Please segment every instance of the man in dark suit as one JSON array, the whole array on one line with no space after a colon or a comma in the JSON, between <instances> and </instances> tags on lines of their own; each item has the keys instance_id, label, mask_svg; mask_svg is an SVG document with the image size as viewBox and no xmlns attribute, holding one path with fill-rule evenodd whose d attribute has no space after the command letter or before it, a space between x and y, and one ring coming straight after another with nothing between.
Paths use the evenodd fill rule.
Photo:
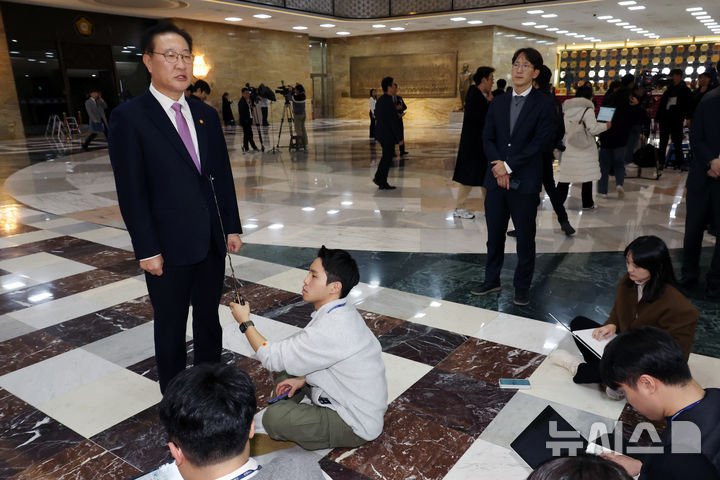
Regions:
<instances>
[{"instance_id":1,"label":"man in dark suit","mask_svg":"<svg viewBox=\"0 0 720 480\"><path fill-rule=\"evenodd\" d=\"M685 83L683 70L677 68L670 72L671 83L661 97L656 114L656 120L659 125L660 135L659 149L661 160L661 166L664 167L666 158L666 150L669 138L673 141L676 166L685 169L682 146L684 121L687 117L691 107L692 93Z\"/></svg>"},{"instance_id":2,"label":"man in dark suit","mask_svg":"<svg viewBox=\"0 0 720 480\"><path fill-rule=\"evenodd\" d=\"M720 109L720 89L717 88L704 96L696 110L692 121L690 138L693 152L686 185L687 212L683 248L682 278L679 283L685 287L690 287L697 283L700 275L699 261L703 237L708 222L708 218L711 214L716 228L720 223L720 127L717 121L717 113ZM716 240L712 260L706 278L706 295L711 298L720 298L720 244Z\"/></svg>"},{"instance_id":3,"label":"man in dark suit","mask_svg":"<svg viewBox=\"0 0 720 480\"><path fill-rule=\"evenodd\" d=\"M537 201L542 182L542 154L556 129L556 119L552 99L547 95L533 88L532 81L539 75L543 60L540 52L531 48L524 48L516 51L512 59L513 92L496 98L490 104L483 133L483 142L486 155L492 167L487 170L484 184L487 190L485 205L488 234L487 246L488 250L484 283L471 293L478 295L483 295L500 290L500 275L504 259L505 236L510 216L513 221L517 235L518 264L515 271L514 280L515 292L514 301L515 305L527 305L529 301L529 290L533 275L535 259L535 240Z\"/></svg>"},{"instance_id":4,"label":"man in dark suit","mask_svg":"<svg viewBox=\"0 0 720 480\"><path fill-rule=\"evenodd\" d=\"M382 156L377 168L373 182L382 190L396 189L396 187L389 185L387 179L393 156L395 152L395 145L402 142L403 135L401 121L393 99L397 91L397 86L394 82L392 77L384 77L381 83L383 94L376 102L375 110L376 126L375 137L382 147Z\"/></svg>"},{"instance_id":5,"label":"man in dark suit","mask_svg":"<svg viewBox=\"0 0 720 480\"><path fill-rule=\"evenodd\" d=\"M217 312L223 286L226 248L236 253L242 244L240 238L241 228L228 154L217 111L201 102L186 100L183 94L190 81L193 61L191 36L170 23L161 23L145 31L142 40L143 62L152 76L152 84L147 92L117 108L113 113L110 126L109 149L121 212L131 238L136 257L146 274L147 287L154 310L155 352L161 391L165 390L169 381L186 366L186 327L189 305L193 305L194 364L220 361L222 333Z\"/></svg>"},{"instance_id":6,"label":"man in dark suit","mask_svg":"<svg viewBox=\"0 0 720 480\"><path fill-rule=\"evenodd\" d=\"M254 142L252 130L252 109L253 107L250 98L250 92L249 88L245 87L242 90L242 97L238 102L238 108L239 122L243 130L243 151L247 152L249 149L250 144L255 152L259 150Z\"/></svg>"}]
</instances>

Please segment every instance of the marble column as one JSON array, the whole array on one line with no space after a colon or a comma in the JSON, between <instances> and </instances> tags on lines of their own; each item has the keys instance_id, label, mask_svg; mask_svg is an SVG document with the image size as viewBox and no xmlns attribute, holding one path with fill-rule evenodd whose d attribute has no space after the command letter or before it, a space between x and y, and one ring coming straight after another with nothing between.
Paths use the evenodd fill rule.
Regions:
<instances>
[{"instance_id":1,"label":"marble column","mask_svg":"<svg viewBox=\"0 0 720 480\"><path fill-rule=\"evenodd\" d=\"M1 11L0 14L0 140L24 139L24 130L17 97L17 92L13 75L9 53L8 45Z\"/></svg>"}]
</instances>

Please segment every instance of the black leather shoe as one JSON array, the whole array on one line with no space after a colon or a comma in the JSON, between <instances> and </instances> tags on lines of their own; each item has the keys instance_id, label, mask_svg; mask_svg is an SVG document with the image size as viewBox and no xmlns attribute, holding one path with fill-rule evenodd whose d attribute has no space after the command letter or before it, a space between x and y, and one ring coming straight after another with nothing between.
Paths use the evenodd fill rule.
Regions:
<instances>
[{"instance_id":1,"label":"black leather shoe","mask_svg":"<svg viewBox=\"0 0 720 480\"><path fill-rule=\"evenodd\" d=\"M379 189L382 190L389 190L396 189L396 187L386 183L386 184L380 186Z\"/></svg>"},{"instance_id":2,"label":"black leather shoe","mask_svg":"<svg viewBox=\"0 0 720 480\"><path fill-rule=\"evenodd\" d=\"M527 306L530 302L529 289L523 289L515 288L515 295L513 301L514 304L520 306Z\"/></svg>"},{"instance_id":3,"label":"black leather shoe","mask_svg":"<svg viewBox=\"0 0 720 480\"><path fill-rule=\"evenodd\" d=\"M403 155L408 155L409 152L405 150L401 150L403 151L400 151L400 155L405 156Z\"/></svg>"},{"instance_id":4,"label":"black leather shoe","mask_svg":"<svg viewBox=\"0 0 720 480\"><path fill-rule=\"evenodd\" d=\"M573 236L576 232L576 230L568 223L570 222L565 222L561 223L561 228L564 233L568 236Z\"/></svg>"},{"instance_id":5,"label":"black leather shoe","mask_svg":"<svg viewBox=\"0 0 720 480\"><path fill-rule=\"evenodd\" d=\"M501 285L498 281L497 283L484 283L471 291L471 294L479 296L483 296L491 293L496 292L501 290Z\"/></svg>"}]
</instances>

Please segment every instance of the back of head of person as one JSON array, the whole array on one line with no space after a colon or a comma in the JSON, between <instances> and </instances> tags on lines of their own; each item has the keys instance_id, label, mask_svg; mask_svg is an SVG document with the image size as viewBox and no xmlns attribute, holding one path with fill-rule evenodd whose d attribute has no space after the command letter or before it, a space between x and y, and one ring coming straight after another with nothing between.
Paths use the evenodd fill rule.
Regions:
<instances>
[{"instance_id":1,"label":"back of head of person","mask_svg":"<svg viewBox=\"0 0 720 480\"><path fill-rule=\"evenodd\" d=\"M493 78L493 72L496 70L492 67L486 66L479 66L473 76L473 81L476 87L480 88L483 92L487 94L492 90Z\"/></svg>"},{"instance_id":2,"label":"back of head of person","mask_svg":"<svg viewBox=\"0 0 720 480\"><path fill-rule=\"evenodd\" d=\"M589 100L592 100L593 96L593 89L591 85L585 84L576 89L576 93L575 96L585 98Z\"/></svg>"},{"instance_id":3,"label":"back of head of person","mask_svg":"<svg viewBox=\"0 0 720 480\"><path fill-rule=\"evenodd\" d=\"M631 87L634 85L635 81L635 77L632 73L628 73L621 78L621 86L624 87Z\"/></svg>"},{"instance_id":4,"label":"back of head of person","mask_svg":"<svg viewBox=\"0 0 720 480\"><path fill-rule=\"evenodd\" d=\"M700 388L693 380L682 349L675 339L668 333L654 327L647 326L622 332L606 346L600 364L600 372L604 383L611 388L623 390L629 403L639 412L651 420L659 420L666 416L671 415L687 404L674 407L680 396L678 392L686 387Z\"/></svg>"},{"instance_id":5,"label":"back of head of person","mask_svg":"<svg viewBox=\"0 0 720 480\"><path fill-rule=\"evenodd\" d=\"M552 72L547 66L543 65L539 68L540 72L535 80L535 84L539 90L545 93L550 93L551 82Z\"/></svg>"},{"instance_id":6,"label":"back of head of person","mask_svg":"<svg viewBox=\"0 0 720 480\"><path fill-rule=\"evenodd\" d=\"M658 299L664 292L666 285L675 285L676 281L668 249L663 240L655 235L637 237L626 247L624 254L628 268L628 286L638 283L644 283L643 292L641 302L650 303Z\"/></svg>"},{"instance_id":7,"label":"back of head of person","mask_svg":"<svg viewBox=\"0 0 720 480\"><path fill-rule=\"evenodd\" d=\"M192 94L196 97L203 101L205 101L207 97L211 92L211 89L208 83L203 80L197 80L193 86L193 90Z\"/></svg>"},{"instance_id":8,"label":"back of head of person","mask_svg":"<svg viewBox=\"0 0 720 480\"><path fill-rule=\"evenodd\" d=\"M617 464L611 461L595 455L580 455L578 456L553 458L543 463L531 473L527 480L631 480L631 478L624 469Z\"/></svg>"},{"instance_id":9,"label":"back of head of person","mask_svg":"<svg viewBox=\"0 0 720 480\"><path fill-rule=\"evenodd\" d=\"M383 93L388 93L388 89L389 89L394 85L394 81L393 77L384 77L381 81L381 86Z\"/></svg>"},{"instance_id":10,"label":"back of head of person","mask_svg":"<svg viewBox=\"0 0 720 480\"><path fill-rule=\"evenodd\" d=\"M201 364L185 370L177 375L169 384L160 405L159 417L168 435L170 451L183 478L219 478L236 470L249 460L249 440L254 434L254 416L256 409L255 389L252 381L244 371L232 365L214 364Z\"/></svg>"},{"instance_id":11,"label":"back of head of person","mask_svg":"<svg viewBox=\"0 0 720 480\"><path fill-rule=\"evenodd\" d=\"M678 68L677 68L670 70L669 76L671 80L671 82L668 88L679 85L683 82L683 70Z\"/></svg>"},{"instance_id":12,"label":"back of head of person","mask_svg":"<svg viewBox=\"0 0 720 480\"><path fill-rule=\"evenodd\" d=\"M497 80L497 87L498 89L503 90L506 88L507 83L505 79L501 79Z\"/></svg>"}]
</instances>

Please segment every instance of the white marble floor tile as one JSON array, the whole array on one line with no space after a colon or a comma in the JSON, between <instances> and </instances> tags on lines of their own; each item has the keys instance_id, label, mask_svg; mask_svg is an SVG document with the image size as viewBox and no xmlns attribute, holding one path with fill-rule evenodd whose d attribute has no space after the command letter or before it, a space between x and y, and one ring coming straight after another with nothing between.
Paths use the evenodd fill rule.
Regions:
<instances>
[{"instance_id":1,"label":"white marble floor tile","mask_svg":"<svg viewBox=\"0 0 720 480\"><path fill-rule=\"evenodd\" d=\"M301 293L303 286L303 282L308 274L308 270L302 270L293 268L284 272L259 280L258 283L268 286L288 291L299 294Z\"/></svg>"},{"instance_id":2,"label":"white marble floor tile","mask_svg":"<svg viewBox=\"0 0 720 480\"><path fill-rule=\"evenodd\" d=\"M388 392L388 404L394 400L426 374L433 369L428 365L383 352L382 356L385 367L385 374L387 382Z\"/></svg>"},{"instance_id":3,"label":"white marble floor tile","mask_svg":"<svg viewBox=\"0 0 720 480\"><path fill-rule=\"evenodd\" d=\"M456 303L444 300L431 300L430 306L410 319L413 322L458 333L469 336L475 335L479 330L487 328L492 321L498 316L498 312Z\"/></svg>"},{"instance_id":4,"label":"white marble floor tile","mask_svg":"<svg viewBox=\"0 0 720 480\"><path fill-rule=\"evenodd\" d=\"M158 383L125 369L120 369L71 391L42 403L36 407L86 438L89 438L159 402L162 398Z\"/></svg>"},{"instance_id":5,"label":"white marble floor tile","mask_svg":"<svg viewBox=\"0 0 720 480\"><path fill-rule=\"evenodd\" d=\"M0 386L30 404L36 407L50 400L119 370L122 368L102 358L81 349L75 349L0 377Z\"/></svg>"},{"instance_id":6,"label":"white marble floor tile","mask_svg":"<svg viewBox=\"0 0 720 480\"><path fill-rule=\"evenodd\" d=\"M472 336L482 339L519 348L546 355L556 348L563 339L570 336L569 332L560 326L536 320L524 318L504 313L500 313L489 323L472 334Z\"/></svg>"},{"instance_id":7,"label":"white marble floor tile","mask_svg":"<svg viewBox=\"0 0 720 480\"><path fill-rule=\"evenodd\" d=\"M515 452L510 449L499 446L479 438L473 443L442 480L478 480L483 479L524 480L532 471Z\"/></svg>"},{"instance_id":8,"label":"white marble floor tile","mask_svg":"<svg viewBox=\"0 0 720 480\"><path fill-rule=\"evenodd\" d=\"M720 359L696 354L691 354L689 358L688 362L693 378L705 388L720 388Z\"/></svg>"},{"instance_id":9,"label":"white marble floor tile","mask_svg":"<svg viewBox=\"0 0 720 480\"><path fill-rule=\"evenodd\" d=\"M51 229L81 223L83 221L72 218L64 217L45 220L43 220L31 223L29 225L37 228L46 229Z\"/></svg>"},{"instance_id":10,"label":"white marble floor tile","mask_svg":"<svg viewBox=\"0 0 720 480\"><path fill-rule=\"evenodd\" d=\"M13 318L8 314L0 316L0 342L35 331L35 328L28 325Z\"/></svg>"},{"instance_id":11,"label":"white marble floor tile","mask_svg":"<svg viewBox=\"0 0 720 480\"><path fill-rule=\"evenodd\" d=\"M47 282L96 269L95 267L81 263L72 260L62 259L63 261L40 267L34 268L21 271L23 274L39 283Z\"/></svg>"},{"instance_id":12,"label":"white marble floor tile","mask_svg":"<svg viewBox=\"0 0 720 480\"><path fill-rule=\"evenodd\" d=\"M122 244L126 244L130 242L130 236L125 230L109 227L100 227L100 228L72 234L72 236L89 241L108 245L107 241L113 239L123 238L127 240Z\"/></svg>"},{"instance_id":13,"label":"white marble floor tile","mask_svg":"<svg viewBox=\"0 0 720 480\"><path fill-rule=\"evenodd\" d=\"M137 278L129 278L77 294L82 298L103 306L103 308L108 307L130 300L149 294L144 280L139 280Z\"/></svg>"},{"instance_id":14,"label":"white marble floor tile","mask_svg":"<svg viewBox=\"0 0 720 480\"><path fill-rule=\"evenodd\" d=\"M529 378L532 388L521 393L531 395L591 413L602 417L613 418L618 418L626 402L610 400L598 384L579 385L574 383L570 374L567 370L554 364L546 359Z\"/></svg>"},{"instance_id":15,"label":"white marble floor tile","mask_svg":"<svg viewBox=\"0 0 720 480\"><path fill-rule=\"evenodd\" d=\"M35 285L39 283L25 275L17 273L0 276L0 293L5 293L13 291Z\"/></svg>"},{"instance_id":16,"label":"white marble floor tile","mask_svg":"<svg viewBox=\"0 0 720 480\"><path fill-rule=\"evenodd\" d=\"M34 328L39 329L53 325L90 313L100 310L105 307L82 297L78 294L62 298L13 312L8 315L14 319L22 322Z\"/></svg>"},{"instance_id":17,"label":"white marble floor tile","mask_svg":"<svg viewBox=\"0 0 720 480\"><path fill-rule=\"evenodd\" d=\"M233 265L237 279L258 283L263 279L291 270L291 267L274 263L249 258L236 255L232 255L233 259ZM227 260L225 274L230 275L231 271Z\"/></svg>"},{"instance_id":18,"label":"white marble floor tile","mask_svg":"<svg viewBox=\"0 0 720 480\"><path fill-rule=\"evenodd\" d=\"M48 230L40 230L31 232L5 237L0 239L0 248L5 248L55 238L63 235L49 230Z\"/></svg>"},{"instance_id":19,"label":"white marble floor tile","mask_svg":"<svg viewBox=\"0 0 720 480\"><path fill-rule=\"evenodd\" d=\"M356 308L363 309L372 312L405 320L413 320L413 317L428 308L433 299L426 297L392 289L384 288L378 289L377 293L368 296L355 304Z\"/></svg>"},{"instance_id":20,"label":"white marble floor tile","mask_svg":"<svg viewBox=\"0 0 720 480\"><path fill-rule=\"evenodd\" d=\"M117 202L103 197L78 191L62 192L44 193L25 195L14 195L15 199L23 203L30 203L37 208L55 214L62 215L87 210L117 205Z\"/></svg>"},{"instance_id":21,"label":"white marble floor tile","mask_svg":"<svg viewBox=\"0 0 720 480\"><path fill-rule=\"evenodd\" d=\"M349 292L348 296L348 300L358 308L363 308L357 303L368 297L375 294L383 288L376 285L372 285L362 282L360 282Z\"/></svg>"},{"instance_id":22,"label":"white marble floor tile","mask_svg":"<svg viewBox=\"0 0 720 480\"><path fill-rule=\"evenodd\" d=\"M59 263L65 260L64 258L44 252L42 252L0 261L0 269L6 270L15 273Z\"/></svg>"},{"instance_id":23,"label":"white marble floor tile","mask_svg":"<svg viewBox=\"0 0 720 480\"><path fill-rule=\"evenodd\" d=\"M112 335L83 346L82 349L106 360L123 367L130 366L155 355L154 344L154 322L149 322Z\"/></svg>"}]
</instances>

